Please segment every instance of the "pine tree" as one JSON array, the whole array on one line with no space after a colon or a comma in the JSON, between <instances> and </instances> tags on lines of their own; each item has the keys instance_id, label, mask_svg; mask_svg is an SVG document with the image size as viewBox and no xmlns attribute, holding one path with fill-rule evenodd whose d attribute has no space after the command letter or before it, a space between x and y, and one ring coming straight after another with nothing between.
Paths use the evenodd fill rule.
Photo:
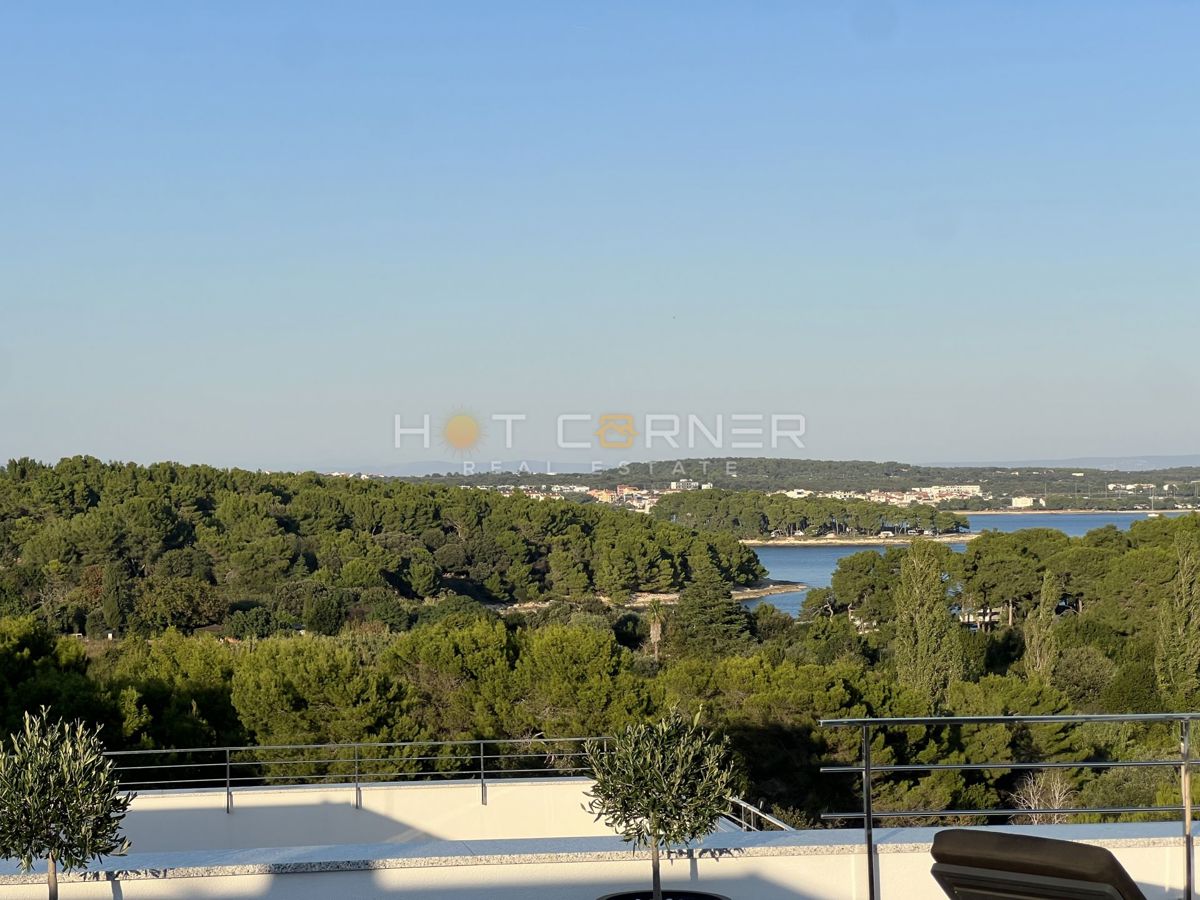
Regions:
<instances>
[{"instance_id":1,"label":"pine tree","mask_svg":"<svg viewBox=\"0 0 1200 900\"><path fill-rule=\"evenodd\" d=\"M1184 711L1193 707L1200 691L1200 549L1195 542L1185 542L1181 536L1177 540L1178 570L1174 581L1172 594L1159 604L1157 612L1157 636L1155 660L1155 674L1160 695L1170 711Z\"/></svg>"},{"instance_id":2,"label":"pine tree","mask_svg":"<svg viewBox=\"0 0 1200 900\"><path fill-rule=\"evenodd\" d=\"M1039 678L1046 683L1050 682L1058 661L1059 647L1056 610L1062 593L1061 581L1047 570L1044 575L1039 601L1026 619L1024 629L1025 648L1024 661L1027 674Z\"/></svg>"},{"instance_id":3,"label":"pine tree","mask_svg":"<svg viewBox=\"0 0 1200 900\"><path fill-rule=\"evenodd\" d=\"M549 570L549 580L554 591L564 597L585 595L590 587L590 580L586 568L567 550L560 547L550 551L547 559Z\"/></svg>"},{"instance_id":4,"label":"pine tree","mask_svg":"<svg viewBox=\"0 0 1200 900\"><path fill-rule=\"evenodd\" d=\"M649 623L649 639L655 661L660 659L660 647L663 635L663 626L666 619L666 612L660 599L656 598L650 602L647 612Z\"/></svg>"},{"instance_id":5,"label":"pine tree","mask_svg":"<svg viewBox=\"0 0 1200 900\"><path fill-rule=\"evenodd\" d=\"M672 651L681 655L723 655L734 652L750 638L750 619L743 605L732 598L729 584L722 579L715 566L701 564L694 569L693 578L682 591L670 623L670 643Z\"/></svg>"},{"instance_id":6,"label":"pine tree","mask_svg":"<svg viewBox=\"0 0 1200 900\"><path fill-rule=\"evenodd\" d=\"M965 673L965 662L959 624L950 615L947 588L937 546L930 541L914 541L901 564L899 585L895 595L896 629L893 650L898 682L924 699L930 709L935 710L942 704L948 685L962 679Z\"/></svg>"},{"instance_id":7,"label":"pine tree","mask_svg":"<svg viewBox=\"0 0 1200 900\"><path fill-rule=\"evenodd\" d=\"M408 572L408 578L411 590L419 597L428 597L434 595L439 585L439 576L435 564L431 557L414 559L410 565Z\"/></svg>"},{"instance_id":8,"label":"pine tree","mask_svg":"<svg viewBox=\"0 0 1200 900\"><path fill-rule=\"evenodd\" d=\"M596 589L610 598L622 602L628 599L631 591L637 587L638 582L636 566L633 560L621 546L607 547L599 556L595 577Z\"/></svg>"}]
</instances>

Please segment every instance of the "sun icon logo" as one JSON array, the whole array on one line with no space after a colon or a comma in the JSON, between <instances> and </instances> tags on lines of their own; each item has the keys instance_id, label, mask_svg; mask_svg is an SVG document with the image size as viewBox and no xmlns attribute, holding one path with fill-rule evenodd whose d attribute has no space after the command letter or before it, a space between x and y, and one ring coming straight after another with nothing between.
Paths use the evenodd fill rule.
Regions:
<instances>
[{"instance_id":1,"label":"sun icon logo","mask_svg":"<svg viewBox=\"0 0 1200 900\"><path fill-rule=\"evenodd\" d=\"M477 447L483 438L483 430L478 420L473 416L465 412L455 412L446 419L441 428L441 438L447 448L458 453L465 453Z\"/></svg>"}]
</instances>

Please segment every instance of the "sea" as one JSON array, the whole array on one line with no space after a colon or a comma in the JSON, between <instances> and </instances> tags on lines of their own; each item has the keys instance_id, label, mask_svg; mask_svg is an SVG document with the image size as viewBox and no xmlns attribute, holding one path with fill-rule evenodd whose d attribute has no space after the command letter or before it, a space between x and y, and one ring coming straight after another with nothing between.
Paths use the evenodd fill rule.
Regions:
<instances>
[{"instance_id":1,"label":"sea","mask_svg":"<svg viewBox=\"0 0 1200 900\"><path fill-rule=\"evenodd\" d=\"M805 590L775 594L747 601L746 605L751 608L761 603L769 603L782 611L794 616L798 615L808 588L829 586L840 559L852 554L868 550L885 551L885 545L826 546L817 544L812 546L764 546L754 548L770 578L798 582L806 586ZM1146 519L1149 514L1144 512L1124 513L1099 512L1069 513L999 513L979 515L966 514L970 520L972 532L991 530L1009 532L1031 528L1055 528L1070 536L1081 536L1092 530L1110 525L1126 530L1135 521ZM954 550L963 551L967 542L949 544Z\"/></svg>"}]
</instances>

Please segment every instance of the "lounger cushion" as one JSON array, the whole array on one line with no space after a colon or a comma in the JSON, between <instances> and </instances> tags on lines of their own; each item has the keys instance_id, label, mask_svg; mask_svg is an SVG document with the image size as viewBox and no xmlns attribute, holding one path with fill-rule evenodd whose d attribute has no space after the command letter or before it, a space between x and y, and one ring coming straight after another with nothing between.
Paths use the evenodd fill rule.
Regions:
<instances>
[{"instance_id":1,"label":"lounger cushion","mask_svg":"<svg viewBox=\"0 0 1200 900\"><path fill-rule=\"evenodd\" d=\"M1080 843L981 829L948 829L936 833L932 849L933 858L940 864L1027 874L1111 885L1121 897L1144 900L1144 895L1110 851L1103 848Z\"/></svg>"}]
</instances>

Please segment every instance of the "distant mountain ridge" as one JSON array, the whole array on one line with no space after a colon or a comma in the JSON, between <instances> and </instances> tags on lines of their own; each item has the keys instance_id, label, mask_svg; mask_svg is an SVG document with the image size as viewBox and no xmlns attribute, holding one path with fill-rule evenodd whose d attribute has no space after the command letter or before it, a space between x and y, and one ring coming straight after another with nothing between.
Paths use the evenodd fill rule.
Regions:
<instances>
[{"instance_id":1,"label":"distant mountain ridge","mask_svg":"<svg viewBox=\"0 0 1200 900\"><path fill-rule=\"evenodd\" d=\"M432 476L467 477L463 475L464 460L429 460L390 465L373 465L322 470L328 473L334 471L345 474L359 473L404 478ZM516 473L524 471L533 474L566 474L579 475L591 472L591 465L587 464L529 459L499 461L500 473ZM477 475L490 474L491 460L477 463Z\"/></svg>"},{"instance_id":2,"label":"distant mountain ridge","mask_svg":"<svg viewBox=\"0 0 1200 900\"><path fill-rule=\"evenodd\" d=\"M1184 455L1157 455L1110 457L1078 457L1058 459L1043 459L964 462L941 462L929 463L930 466L956 468L1001 467L1008 468L1035 467L1092 469L1093 470L1119 472L1159 471L1177 468L1191 468L1200 467L1200 454Z\"/></svg>"}]
</instances>

